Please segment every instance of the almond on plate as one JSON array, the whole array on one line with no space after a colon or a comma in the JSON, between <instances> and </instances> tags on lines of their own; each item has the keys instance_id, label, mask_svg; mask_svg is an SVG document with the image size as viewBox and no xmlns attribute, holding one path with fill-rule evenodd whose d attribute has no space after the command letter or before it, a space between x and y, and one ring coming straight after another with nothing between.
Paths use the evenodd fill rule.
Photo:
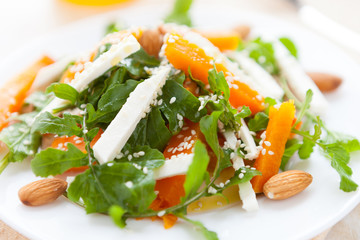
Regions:
<instances>
[{"instance_id":1,"label":"almond on plate","mask_svg":"<svg viewBox=\"0 0 360 240\"><path fill-rule=\"evenodd\" d=\"M291 171L286 171L275 175L268 180L265 184L263 190L264 193L269 199L278 200L286 199L299 193L306 189L310 185L312 181L312 175L306 172L298 170L289 170Z\"/></svg>"},{"instance_id":2,"label":"almond on plate","mask_svg":"<svg viewBox=\"0 0 360 240\"><path fill-rule=\"evenodd\" d=\"M26 185L19 190L18 195L21 201L24 205L31 206L38 206L46 204L54 201L63 194L66 190L67 186L67 182L61 179L55 178L47 178L49 179L44 179L33 182Z\"/></svg>"},{"instance_id":3,"label":"almond on plate","mask_svg":"<svg viewBox=\"0 0 360 240\"><path fill-rule=\"evenodd\" d=\"M312 79L317 86L321 92L325 93L334 91L335 90L342 84L343 80L339 77L335 75L326 73L314 72L307 72L308 76Z\"/></svg>"}]
</instances>

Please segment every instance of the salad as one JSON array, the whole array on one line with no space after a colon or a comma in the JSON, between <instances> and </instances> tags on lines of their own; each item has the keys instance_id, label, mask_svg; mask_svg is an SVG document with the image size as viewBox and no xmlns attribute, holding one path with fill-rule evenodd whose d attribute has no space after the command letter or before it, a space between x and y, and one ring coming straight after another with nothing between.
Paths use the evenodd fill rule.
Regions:
<instances>
[{"instance_id":1,"label":"salad","mask_svg":"<svg viewBox=\"0 0 360 240\"><path fill-rule=\"evenodd\" d=\"M247 211L258 211L256 194L264 193L270 199L283 199L299 193L311 183L312 176L302 171L291 171L288 167L292 156L297 154L300 159L309 159L316 146L329 160L329 171L336 170L340 176L340 189L346 192L356 191L358 185L351 179L352 171L348 165L351 152L360 150L359 141L351 136L329 130L319 116L325 113L328 104L322 92L325 88L315 83L304 71L298 61L296 47L289 38L274 39L246 38L234 29L221 32L206 32L186 26L192 24L187 14L191 1L177 1L172 14L166 19L168 23L148 28L142 26L121 29L115 24L109 26L107 35L87 54L68 57L55 61L45 56L0 89L2 104L0 108L0 171L4 170L8 164L30 158L32 171L44 179L25 186L18 193L23 204L33 206L45 204L63 195L73 202L85 208L86 212L108 214L117 226L124 228L128 218L150 218L163 220L165 228L170 228L180 219L194 225L209 239L217 239L217 235L199 222L188 218L187 213L223 206L240 199L242 208Z\"/></svg>"}]
</instances>

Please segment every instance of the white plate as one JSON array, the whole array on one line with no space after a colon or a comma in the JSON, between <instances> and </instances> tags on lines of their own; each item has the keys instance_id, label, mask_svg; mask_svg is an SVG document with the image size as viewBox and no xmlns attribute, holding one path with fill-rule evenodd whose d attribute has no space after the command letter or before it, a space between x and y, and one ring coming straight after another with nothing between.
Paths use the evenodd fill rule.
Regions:
<instances>
[{"instance_id":1,"label":"white plate","mask_svg":"<svg viewBox=\"0 0 360 240\"><path fill-rule=\"evenodd\" d=\"M216 231L221 239L310 239L333 225L354 208L360 201L360 192L346 193L339 190L339 177L328 161L318 154L314 154L311 160L297 163L294 168L306 170L313 175L314 181L308 189L296 197L282 201L271 201L263 197L259 198L260 211L253 213L245 213L239 205L205 213L190 215L191 218L202 221L209 229ZM35 239L182 239L198 239L202 236L185 223L180 223L169 230L164 230L160 221L152 222L148 220L139 221L129 220L126 228L122 230L117 228L107 216L96 214L86 215L84 210L62 198L52 204L34 208L23 206L18 199L17 192L20 187L36 179L30 170L28 161L10 165L0 177L0 218L25 236ZM284 35L292 37L299 46L300 58L306 69L336 73L345 79L343 86L335 93L327 96L331 104L326 120L331 129L339 130L360 137L359 113L356 108L360 102L358 78L360 74L359 67L352 60L336 47L325 40L299 27L287 24L278 19L263 15L238 12L231 9L213 5L194 8L196 24L200 26L226 28L238 23L247 22L254 26L254 32L280 36ZM58 30L20 49L0 63L0 81L6 81L38 56L44 53L56 57L89 49L100 39L109 20L120 16L132 24L146 24L158 22L160 17L164 15L165 8L160 6L143 6L139 8L129 8L84 20ZM360 184L360 154L352 156L351 165L354 171L353 179Z\"/></svg>"}]
</instances>

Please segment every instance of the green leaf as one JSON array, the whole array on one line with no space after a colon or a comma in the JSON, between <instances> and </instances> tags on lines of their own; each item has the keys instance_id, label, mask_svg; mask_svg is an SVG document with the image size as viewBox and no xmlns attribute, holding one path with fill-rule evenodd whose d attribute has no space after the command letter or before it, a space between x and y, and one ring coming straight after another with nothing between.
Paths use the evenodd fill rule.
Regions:
<instances>
[{"instance_id":1,"label":"green leaf","mask_svg":"<svg viewBox=\"0 0 360 240\"><path fill-rule=\"evenodd\" d=\"M164 157L163 153L156 149L152 149L151 147L147 146L137 146L133 147L127 143L122 150L123 154L125 152L128 154L125 154L122 158L114 160L117 162L127 162L129 161L128 156L132 154L131 162L136 164L143 168L145 167L149 169L152 169L157 168L163 165L165 161L165 157ZM134 153L136 153L135 155L134 157Z\"/></svg>"},{"instance_id":2,"label":"green leaf","mask_svg":"<svg viewBox=\"0 0 360 240\"><path fill-rule=\"evenodd\" d=\"M4 170L8 165L9 163L8 159L9 155L10 154L7 154L1 159L0 160L0 175Z\"/></svg>"},{"instance_id":3,"label":"green leaf","mask_svg":"<svg viewBox=\"0 0 360 240\"><path fill-rule=\"evenodd\" d=\"M312 153L315 146L315 142L312 142L314 141L307 139L309 138L304 138L303 141L303 145L302 143L298 151L298 154L301 159L308 159Z\"/></svg>"},{"instance_id":4,"label":"green leaf","mask_svg":"<svg viewBox=\"0 0 360 240\"><path fill-rule=\"evenodd\" d=\"M283 37L279 38L279 40L289 51L296 59L298 56L298 54L297 49L293 41L290 39L286 37Z\"/></svg>"},{"instance_id":5,"label":"green leaf","mask_svg":"<svg viewBox=\"0 0 360 240\"><path fill-rule=\"evenodd\" d=\"M245 106L244 105L241 109L241 111L236 114L235 117L237 120L238 122L241 119L248 117L251 115L251 111L249 107Z\"/></svg>"},{"instance_id":6,"label":"green leaf","mask_svg":"<svg viewBox=\"0 0 360 240\"><path fill-rule=\"evenodd\" d=\"M295 128L302 119L307 110L310 108L310 104L312 100L313 93L311 89L309 89L306 93L306 97L304 102L303 103L298 116L295 124L293 124L293 128Z\"/></svg>"},{"instance_id":7,"label":"green leaf","mask_svg":"<svg viewBox=\"0 0 360 240\"><path fill-rule=\"evenodd\" d=\"M263 112L260 112L256 114L253 119L250 119L248 123L249 130L252 131L256 132L258 131L265 130L268 124L269 120L269 119L268 115Z\"/></svg>"},{"instance_id":8,"label":"green leaf","mask_svg":"<svg viewBox=\"0 0 360 240\"><path fill-rule=\"evenodd\" d=\"M61 99L68 100L71 104L75 104L76 100L77 101L79 94L73 87L68 84L62 83L53 83L46 89L46 93L54 92L55 96Z\"/></svg>"},{"instance_id":9,"label":"green leaf","mask_svg":"<svg viewBox=\"0 0 360 240\"><path fill-rule=\"evenodd\" d=\"M187 90L180 84L173 80L167 80L162 90L163 94L159 99L162 103L159 108L169 122L169 128L174 134L181 130L180 121L184 124L184 120L179 120L179 114L183 118L188 119L193 122L199 122L202 116L206 114L207 110L205 109L198 110L201 104L199 100L191 93ZM176 101L170 104L170 100L175 97Z\"/></svg>"},{"instance_id":10,"label":"green leaf","mask_svg":"<svg viewBox=\"0 0 360 240\"><path fill-rule=\"evenodd\" d=\"M235 171L234 175L230 180L230 182L226 184L226 188L233 185L238 185L238 184L250 181L253 177L257 175L261 175L261 172L257 170L249 169L251 168L242 167ZM241 178L239 177L241 173ZM245 170L245 174L244 172Z\"/></svg>"},{"instance_id":11,"label":"green leaf","mask_svg":"<svg viewBox=\"0 0 360 240\"><path fill-rule=\"evenodd\" d=\"M124 24L121 22L113 22L109 24L108 24L106 28L105 35L112 33L117 32L125 28Z\"/></svg>"},{"instance_id":12,"label":"green leaf","mask_svg":"<svg viewBox=\"0 0 360 240\"><path fill-rule=\"evenodd\" d=\"M323 146L323 154L328 158L331 160L331 166L339 173L341 180L340 185L340 189L341 189L346 192L356 191L358 186L351 178L352 172L351 168L346 164L348 164L350 160L350 156L348 152L342 146L335 143L331 143L333 144L328 144Z\"/></svg>"},{"instance_id":13,"label":"green leaf","mask_svg":"<svg viewBox=\"0 0 360 240\"><path fill-rule=\"evenodd\" d=\"M287 144L286 142L286 147L284 153L282 157L280 169L283 171L287 170L286 169L286 166L288 162L295 153L302 145L303 144L299 143L299 140L295 139L290 139L292 140L288 140Z\"/></svg>"},{"instance_id":14,"label":"green leaf","mask_svg":"<svg viewBox=\"0 0 360 240\"><path fill-rule=\"evenodd\" d=\"M191 7L193 0L176 0L172 11L164 20L165 23L178 23L176 24L191 26L192 24L191 18L189 16L189 11Z\"/></svg>"},{"instance_id":15,"label":"green leaf","mask_svg":"<svg viewBox=\"0 0 360 240\"><path fill-rule=\"evenodd\" d=\"M149 74L146 72L145 67L150 68L158 67L160 65L160 61L156 58L148 54L141 48L140 50L134 53L129 56L123 61L122 60L121 65L125 66L126 69L131 73L133 77L143 78L144 79L149 77Z\"/></svg>"},{"instance_id":16,"label":"green leaf","mask_svg":"<svg viewBox=\"0 0 360 240\"><path fill-rule=\"evenodd\" d=\"M249 57L253 58L253 59L267 71L272 74L276 74L275 75L279 73L279 67L278 67L276 59L274 55L274 51L272 43L263 41L260 37L251 41L246 45L246 49L249 53Z\"/></svg>"},{"instance_id":17,"label":"green leaf","mask_svg":"<svg viewBox=\"0 0 360 240\"><path fill-rule=\"evenodd\" d=\"M37 133L31 133L30 128L27 124L23 122L19 122L11 125L8 127L3 129L0 133L0 140L6 144L10 151L8 158L8 161L11 162L22 161L29 156L33 156L37 151L40 145L41 136Z\"/></svg>"},{"instance_id":18,"label":"green leaf","mask_svg":"<svg viewBox=\"0 0 360 240\"><path fill-rule=\"evenodd\" d=\"M76 115L72 115L69 113L64 113L62 118L54 116L48 112L44 112L36 118L31 128L32 132L38 132L42 134L50 133L52 134L56 134L60 136L71 136L75 135L81 137L82 135L82 129L78 126L82 124L82 117Z\"/></svg>"},{"instance_id":19,"label":"green leaf","mask_svg":"<svg viewBox=\"0 0 360 240\"><path fill-rule=\"evenodd\" d=\"M37 110L40 110L44 108L50 101L50 97L46 94L38 91L33 93L25 99L25 103L33 105Z\"/></svg>"},{"instance_id":20,"label":"green leaf","mask_svg":"<svg viewBox=\"0 0 360 240\"><path fill-rule=\"evenodd\" d=\"M215 92L220 92L216 94L219 95L224 95L225 100L228 100L230 96L230 91L229 86L222 71L218 73L216 69L215 68L208 70L208 79L210 86L211 90L212 90Z\"/></svg>"},{"instance_id":21,"label":"green leaf","mask_svg":"<svg viewBox=\"0 0 360 240\"><path fill-rule=\"evenodd\" d=\"M145 145L149 145L151 148L160 150L161 152L165 148L172 135L168 128L166 127L165 122L162 117L161 113L158 107L153 107L150 113L144 118L140 121L132 134L128 142L131 146Z\"/></svg>"},{"instance_id":22,"label":"green leaf","mask_svg":"<svg viewBox=\"0 0 360 240\"><path fill-rule=\"evenodd\" d=\"M112 205L109 210L109 214L113 220L116 225L121 228L124 228L126 225L126 223L123 217L123 216L126 212L123 208L118 205Z\"/></svg>"},{"instance_id":23,"label":"green leaf","mask_svg":"<svg viewBox=\"0 0 360 240\"><path fill-rule=\"evenodd\" d=\"M184 185L185 195L182 199L182 203L196 195L200 187L203 183L205 179L206 175L208 175L207 168L210 159L206 149L206 146L202 143L200 141L196 141L194 149L194 155L193 160L187 171L186 178Z\"/></svg>"},{"instance_id":24,"label":"green leaf","mask_svg":"<svg viewBox=\"0 0 360 240\"><path fill-rule=\"evenodd\" d=\"M219 240L219 239L216 232L211 231L206 228L201 222L192 220L188 218L187 218L183 215L176 215L181 218L189 223L190 223L194 226L195 230L199 231L204 235L205 239L210 240Z\"/></svg>"},{"instance_id":25,"label":"green leaf","mask_svg":"<svg viewBox=\"0 0 360 240\"><path fill-rule=\"evenodd\" d=\"M129 80L122 84L117 84L113 86L104 93L101 97L98 103L98 108L96 112L90 111L91 113L88 118L87 123L90 127L100 122L105 123L110 123L115 117L125 103L131 92L135 91L134 90L140 82L133 80Z\"/></svg>"},{"instance_id":26,"label":"green leaf","mask_svg":"<svg viewBox=\"0 0 360 240\"><path fill-rule=\"evenodd\" d=\"M71 201L77 202L82 198L87 213L92 213L96 212L103 213L109 213L109 208L113 205L117 205L127 212L135 215L149 211L148 209L153 200L156 198L156 194L154 193L155 181L151 171L147 174L136 168L133 164L126 162L118 163L112 162L107 164L91 166L92 168L77 176L68 189L68 196Z\"/></svg>"},{"instance_id":27,"label":"green leaf","mask_svg":"<svg viewBox=\"0 0 360 240\"><path fill-rule=\"evenodd\" d=\"M47 177L51 175L53 176L64 173L67 170L73 167L78 167L88 165L89 161L86 153L84 153L72 144L70 142L67 146L68 150L64 151L57 149L52 148L48 148L44 150L37 154L31 162L31 166L32 170L36 176Z\"/></svg>"}]
</instances>

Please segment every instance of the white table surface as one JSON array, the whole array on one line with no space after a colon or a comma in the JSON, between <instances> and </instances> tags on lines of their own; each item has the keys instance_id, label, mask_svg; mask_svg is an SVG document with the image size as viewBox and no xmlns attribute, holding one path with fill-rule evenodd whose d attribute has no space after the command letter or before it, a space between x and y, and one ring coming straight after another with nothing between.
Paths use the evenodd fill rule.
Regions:
<instances>
[{"instance_id":1,"label":"white table surface","mask_svg":"<svg viewBox=\"0 0 360 240\"><path fill-rule=\"evenodd\" d=\"M118 8L125 8L127 4L139 4L150 1L157 2L162 2L170 7L172 0L135 0L128 3L113 6L97 7L92 7L80 6L57 0L0 0L0 58L1 60L18 48L30 41L40 37L48 32L77 20ZM360 0L346 0L342 1L336 0L307 0L306 2L326 14L333 19L353 30L360 33ZM262 13L271 14L297 25L302 25L302 24L296 13L296 9L291 5L289 1L283 0L221 0L222 3L234 6L242 10L257 11ZM344 239L353 240L360 239L360 205L346 217L332 228L325 238L327 240ZM360 55L354 53L351 49L343 48L352 58L360 64ZM220 0L193 0L198 4L210 4ZM5 239L1 229L4 226L0 225L0 239Z\"/></svg>"}]
</instances>

